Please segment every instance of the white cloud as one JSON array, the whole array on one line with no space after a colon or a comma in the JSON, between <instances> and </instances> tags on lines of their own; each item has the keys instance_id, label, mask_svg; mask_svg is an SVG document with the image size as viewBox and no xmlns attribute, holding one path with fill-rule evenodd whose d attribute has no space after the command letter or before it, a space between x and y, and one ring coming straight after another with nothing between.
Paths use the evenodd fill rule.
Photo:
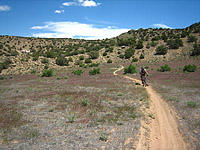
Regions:
<instances>
[{"instance_id":1,"label":"white cloud","mask_svg":"<svg viewBox=\"0 0 200 150\"><path fill-rule=\"evenodd\" d=\"M99 3L97 3L92 0L86 0L82 2L84 3L80 4L85 7L95 7L101 4Z\"/></svg>"},{"instance_id":2,"label":"white cloud","mask_svg":"<svg viewBox=\"0 0 200 150\"><path fill-rule=\"evenodd\" d=\"M77 5L77 3L75 2L64 2L66 3L62 3L62 5L67 6Z\"/></svg>"},{"instance_id":3,"label":"white cloud","mask_svg":"<svg viewBox=\"0 0 200 150\"><path fill-rule=\"evenodd\" d=\"M9 11L10 9L10 7L6 5L0 5L0 11Z\"/></svg>"},{"instance_id":4,"label":"white cloud","mask_svg":"<svg viewBox=\"0 0 200 150\"><path fill-rule=\"evenodd\" d=\"M34 26L30 28L32 29L46 29L50 27L47 25L43 26Z\"/></svg>"},{"instance_id":5,"label":"white cloud","mask_svg":"<svg viewBox=\"0 0 200 150\"><path fill-rule=\"evenodd\" d=\"M91 40L98 39L102 39L115 37L123 33L128 31L130 29L120 29L116 27L112 27L110 26L103 28L98 28L93 26L95 25L81 23L75 22L46 22L44 26L35 26L30 29L44 29L50 33L43 33L45 32L39 33L35 33L31 35L35 37L55 38L78 38L76 37L87 39L93 39Z\"/></svg>"},{"instance_id":6,"label":"white cloud","mask_svg":"<svg viewBox=\"0 0 200 150\"><path fill-rule=\"evenodd\" d=\"M67 6L76 6L91 7L95 7L99 5L101 5L101 3L98 3L92 0L73 0L76 2L68 2L62 3L62 5Z\"/></svg>"},{"instance_id":7,"label":"white cloud","mask_svg":"<svg viewBox=\"0 0 200 150\"><path fill-rule=\"evenodd\" d=\"M62 10L55 10L54 13L60 13L58 14L63 13L66 11Z\"/></svg>"},{"instance_id":8,"label":"white cloud","mask_svg":"<svg viewBox=\"0 0 200 150\"><path fill-rule=\"evenodd\" d=\"M164 24L153 24L154 27L161 28L172 28Z\"/></svg>"}]
</instances>

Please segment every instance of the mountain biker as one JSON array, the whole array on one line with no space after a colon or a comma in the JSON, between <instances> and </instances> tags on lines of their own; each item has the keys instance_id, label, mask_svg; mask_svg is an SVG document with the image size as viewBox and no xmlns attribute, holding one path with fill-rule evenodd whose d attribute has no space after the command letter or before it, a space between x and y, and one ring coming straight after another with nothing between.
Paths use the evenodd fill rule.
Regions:
<instances>
[{"instance_id":1,"label":"mountain biker","mask_svg":"<svg viewBox=\"0 0 200 150\"><path fill-rule=\"evenodd\" d=\"M145 80L147 75L148 76L149 75L147 71L144 67L141 67L140 71L141 79L142 83L143 83L142 79L144 76ZM149 85L147 84L146 84L147 86Z\"/></svg>"}]
</instances>

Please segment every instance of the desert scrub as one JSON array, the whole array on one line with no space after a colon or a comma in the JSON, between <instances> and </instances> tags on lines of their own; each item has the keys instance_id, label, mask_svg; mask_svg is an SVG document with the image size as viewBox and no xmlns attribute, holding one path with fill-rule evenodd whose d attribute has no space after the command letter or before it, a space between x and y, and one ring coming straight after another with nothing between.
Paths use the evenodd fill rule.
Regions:
<instances>
[{"instance_id":1,"label":"desert scrub","mask_svg":"<svg viewBox=\"0 0 200 150\"><path fill-rule=\"evenodd\" d=\"M82 102L81 102L83 106L87 106L88 104L88 99L83 99Z\"/></svg>"},{"instance_id":2,"label":"desert scrub","mask_svg":"<svg viewBox=\"0 0 200 150\"><path fill-rule=\"evenodd\" d=\"M42 74L42 77L49 77L53 76L53 71L51 69L47 70L49 69L45 69Z\"/></svg>"},{"instance_id":3,"label":"desert scrub","mask_svg":"<svg viewBox=\"0 0 200 150\"><path fill-rule=\"evenodd\" d=\"M110 131L108 134L107 129L104 129L104 127L100 129L103 131L101 131L100 138L98 138L102 141L107 141L109 136L111 133Z\"/></svg>"},{"instance_id":4,"label":"desert scrub","mask_svg":"<svg viewBox=\"0 0 200 150\"><path fill-rule=\"evenodd\" d=\"M54 112L55 111L55 107L53 106L52 105L49 109L49 112Z\"/></svg>"},{"instance_id":5,"label":"desert scrub","mask_svg":"<svg viewBox=\"0 0 200 150\"><path fill-rule=\"evenodd\" d=\"M70 114L67 116L68 120L69 123L73 123L75 120L77 116L74 114Z\"/></svg>"},{"instance_id":6,"label":"desert scrub","mask_svg":"<svg viewBox=\"0 0 200 150\"><path fill-rule=\"evenodd\" d=\"M188 101L187 104L187 106L191 108L195 108L197 105L195 101Z\"/></svg>"},{"instance_id":7,"label":"desert scrub","mask_svg":"<svg viewBox=\"0 0 200 150\"><path fill-rule=\"evenodd\" d=\"M124 74L126 74L131 73L129 74L137 73L136 68L136 67L131 64L130 64L128 68L124 68Z\"/></svg>"},{"instance_id":8,"label":"desert scrub","mask_svg":"<svg viewBox=\"0 0 200 150\"><path fill-rule=\"evenodd\" d=\"M29 133L25 134L25 137L29 138L27 139L32 139L38 137L40 134L38 130L36 129L33 129L29 130Z\"/></svg>"},{"instance_id":9,"label":"desert scrub","mask_svg":"<svg viewBox=\"0 0 200 150\"><path fill-rule=\"evenodd\" d=\"M171 71L171 69L167 64L163 66L162 66L156 70L162 72Z\"/></svg>"},{"instance_id":10,"label":"desert scrub","mask_svg":"<svg viewBox=\"0 0 200 150\"><path fill-rule=\"evenodd\" d=\"M72 73L75 75L80 75L84 72L82 70L78 69L79 70L74 70Z\"/></svg>"},{"instance_id":11,"label":"desert scrub","mask_svg":"<svg viewBox=\"0 0 200 150\"><path fill-rule=\"evenodd\" d=\"M149 115L150 118L155 119L154 115L155 114L151 113Z\"/></svg>"},{"instance_id":12,"label":"desert scrub","mask_svg":"<svg viewBox=\"0 0 200 150\"><path fill-rule=\"evenodd\" d=\"M190 72L195 72L197 68L196 65L185 65L183 69L183 70L185 73Z\"/></svg>"},{"instance_id":13,"label":"desert scrub","mask_svg":"<svg viewBox=\"0 0 200 150\"><path fill-rule=\"evenodd\" d=\"M31 74L36 74L36 70L31 70Z\"/></svg>"},{"instance_id":14,"label":"desert scrub","mask_svg":"<svg viewBox=\"0 0 200 150\"><path fill-rule=\"evenodd\" d=\"M99 68L95 69L97 68L95 68L89 71L90 76L91 75L101 74L100 73Z\"/></svg>"},{"instance_id":15,"label":"desert scrub","mask_svg":"<svg viewBox=\"0 0 200 150\"><path fill-rule=\"evenodd\" d=\"M108 59L107 63L112 63L112 60L110 59Z\"/></svg>"}]
</instances>

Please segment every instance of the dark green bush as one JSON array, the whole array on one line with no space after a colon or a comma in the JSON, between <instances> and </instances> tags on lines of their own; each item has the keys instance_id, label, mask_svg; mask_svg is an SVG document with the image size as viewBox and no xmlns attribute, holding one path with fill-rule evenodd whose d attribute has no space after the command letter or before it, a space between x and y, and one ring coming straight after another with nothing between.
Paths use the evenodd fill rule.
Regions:
<instances>
[{"instance_id":1,"label":"dark green bush","mask_svg":"<svg viewBox=\"0 0 200 150\"><path fill-rule=\"evenodd\" d=\"M3 69L8 69L9 65L12 63L10 59L8 58L4 59L5 60L1 63L0 64L0 73L1 73Z\"/></svg>"},{"instance_id":2,"label":"dark green bush","mask_svg":"<svg viewBox=\"0 0 200 150\"><path fill-rule=\"evenodd\" d=\"M162 66L156 70L162 72L171 71L171 69L167 64L163 66Z\"/></svg>"},{"instance_id":3,"label":"dark green bush","mask_svg":"<svg viewBox=\"0 0 200 150\"><path fill-rule=\"evenodd\" d=\"M78 69L79 70L74 70L72 73L75 75L80 75L84 72L82 70Z\"/></svg>"},{"instance_id":4,"label":"dark green bush","mask_svg":"<svg viewBox=\"0 0 200 150\"><path fill-rule=\"evenodd\" d=\"M64 57L61 56L56 59L56 64L62 66L68 66L69 65L69 61Z\"/></svg>"},{"instance_id":5,"label":"dark green bush","mask_svg":"<svg viewBox=\"0 0 200 150\"><path fill-rule=\"evenodd\" d=\"M46 58L44 58L40 61L44 64L48 64L49 62L50 61Z\"/></svg>"},{"instance_id":6,"label":"dark green bush","mask_svg":"<svg viewBox=\"0 0 200 150\"><path fill-rule=\"evenodd\" d=\"M197 68L196 65L185 65L183 69L184 72L195 72Z\"/></svg>"},{"instance_id":7,"label":"dark green bush","mask_svg":"<svg viewBox=\"0 0 200 150\"><path fill-rule=\"evenodd\" d=\"M89 71L90 76L91 75L101 74L100 73L100 71L98 67L97 69L95 68Z\"/></svg>"},{"instance_id":8,"label":"dark green bush","mask_svg":"<svg viewBox=\"0 0 200 150\"><path fill-rule=\"evenodd\" d=\"M36 74L36 70L32 70L31 73L32 74Z\"/></svg>"},{"instance_id":9,"label":"dark green bush","mask_svg":"<svg viewBox=\"0 0 200 150\"><path fill-rule=\"evenodd\" d=\"M49 58L55 58L56 56L56 54L52 51L47 51L45 54L46 57Z\"/></svg>"},{"instance_id":10,"label":"dark green bush","mask_svg":"<svg viewBox=\"0 0 200 150\"><path fill-rule=\"evenodd\" d=\"M196 56L200 55L200 44L195 43L193 47L193 48L191 56Z\"/></svg>"},{"instance_id":11,"label":"dark green bush","mask_svg":"<svg viewBox=\"0 0 200 150\"><path fill-rule=\"evenodd\" d=\"M125 58L126 59L127 59L131 58L134 54L135 50L132 48L127 49L125 52L125 56L124 54Z\"/></svg>"},{"instance_id":12,"label":"dark green bush","mask_svg":"<svg viewBox=\"0 0 200 150\"><path fill-rule=\"evenodd\" d=\"M130 64L128 68L124 68L124 74L126 74L131 73L129 74L137 73L136 68L136 67L131 64Z\"/></svg>"},{"instance_id":13,"label":"dark green bush","mask_svg":"<svg viewBox=\"0 0 200 150\"><path fill-rule=\"evenodd\" d=\"M181 39L179 38L175 38L177 39L172 39L167 41L167 45L168 44L170 49L177 49L181 46L183 46L183 43Z\"/></svg>"},{"instance_id":14,"label":"dark green bush","mask_svg":"<svg viewBox=\"0 0 200 150\"><path fill-rule=\"evenodd\" d=\"M99 52L97 51L91 51L89 54L90 58L93 59L97 59L99 56Z\"/></svg>"},{"instance_id":15,"label":"dark green bush","mask_svg":"<svg viewBox=\"0 0 200 150\"><path fill-rule=\"evenodd\" d=\"M133 57L132 62L137 62L138 60L138 58Z\"/></svg>"},{"instance_id":16,"label":"dark green bush","mask_svg":"<svg viewBox=\"0 0 200 150\"><path fill-rule=\"evenodd\" d=\"M144 54L141 54L139 58L142 59L144 59Z\"/></svg>"},{"instance_id":17,"label":"dark green bush","mask_svg":"<svg viewBox=\"0 0 200 150\"><path fill-rule=\"evenodd\" d=\"M92 60L90 58L86 58L85 61L85 63L92 63Z\"/></svg>"},{"instance_id":18,"label":"dark green bush","mask_svg":"<svg viewBox=\"0 0 200 150\"><path fill-rule=\"evenodd\" d=\"M167 47L163 46L165 45L161 45L157 47L156 50L156 55L163 55L167 54L167 49L168 51Z\"/></svg>"},{"instance_id":19,"label":"dark green bush","mask_svg":"<svg viewBox=\"0 0 200 150\"><path fill-rule=\"evenodd\" d=\"M196 42L198 39L194 36L192 36L194 35L188 36L188 40L187 38L188 42Z\"/></svg>"},{"instance_id":20,"label":"dark green bush","mask_svg":"<svg viewBox=\"0 0 200 150\"><path fill-rule=\"evenodd\" d=\"M49 69L45 69L42 74L42 77L49 77L53 76L53 71L51 69L47 70Z\"/></svg>"},{"instance_id":21,"label":"dark green bush","mask_svg":"<svg viewBox=\"0 0 200 150\"><path fill-rule=\"evenodd\" d=\"M79 60L84 60L84 56L82 54L79 58Z\"/></svg>"},{"instance_id":22,"label":"dark green bush","mask_svg":"<svg viewBox=\"0 0 200 150\"><path fill-rule=\"evenodd\" d=\"M112 63L112 60L110 59L108 59L107 63Z\"/></svg>"},{"instance_id":23,"label":"dark green bush","mask_svg":"<svg viewBox=\"0 0 200 150\"><path fill-rule=\"evenodd\" d=\"M121 54L118 56L122 59L125 57L123 56L125 55Z\"/></svg>"},{"instance_id":24,"label":"dark green bush","mask_svg":"<svg viewBox=\"0 0 200 150\"><path fill-rule=\"evenodd\" d=\"M11 51L11 56L17 56L19 53L15 50L16 51Z\"/></svg>"},{"instance_id":25,"label":"dark green bush","mask_svg":"<svg viewBox=\"0 0 200 150\"><path fill-rule=\"evenodd\" d=\"M142 49L143 47L143 41L141 40L139 40L136 46L136 49Z\"/></svg>"},{"instance_id":26,"label":"dark green bush","mask_svg":"<svg viewBox=\"0 0 200 150\"><path fill-rule=\"evenodd\" d=\"M103 56L107 56L107 52L105 52L104 51Z\"/></svg>"}]
</instances>

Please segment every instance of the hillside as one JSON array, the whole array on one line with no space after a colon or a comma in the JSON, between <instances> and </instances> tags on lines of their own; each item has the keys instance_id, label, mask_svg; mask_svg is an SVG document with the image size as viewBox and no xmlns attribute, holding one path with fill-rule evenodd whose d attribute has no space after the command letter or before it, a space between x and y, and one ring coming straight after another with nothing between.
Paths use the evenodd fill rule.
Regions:
<instances>
[{"instance_id":1,"label":"hillside","mask_svg":"<svg viewBox=\"0 0 200 150\"><path fill-rule=\"evenodd\" d=\"M0 36L0 72L2 75L7 74L20 74L31 73L33 70L39 74L46 68L51 68L74 67L78 66L87 67L83 64L100 63L110 63L117 63L129 61L135 62L139 62L143 61L152 63L155 62L175 60L180 60L192 56L200 55L200 23L196 23L184 29L147 29L131 30L117 37L110 39L90 41L86 40L70 39L33 38L27 37L5 36Z\"/></svg>"}]
</instances>

